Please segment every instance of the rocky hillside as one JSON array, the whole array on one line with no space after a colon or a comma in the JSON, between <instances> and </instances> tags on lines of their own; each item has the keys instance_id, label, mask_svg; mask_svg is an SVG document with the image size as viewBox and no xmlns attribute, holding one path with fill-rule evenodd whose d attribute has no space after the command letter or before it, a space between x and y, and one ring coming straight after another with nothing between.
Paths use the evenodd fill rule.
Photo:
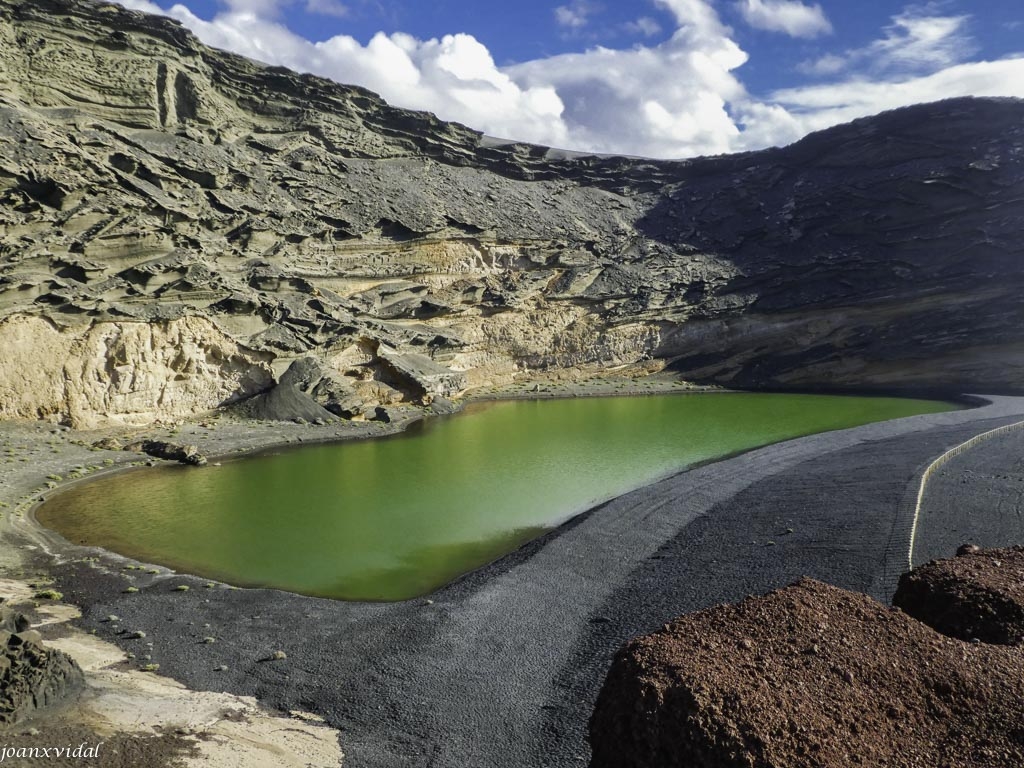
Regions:
<instances>
[{"instance_id":1,"label":"rocky hillside","mask_svg":"<svg viewBox=\"0 0 1024 768\"><path fill-rule=\"evenodd\" d=\"M602 370L654 359L687 379L753 387L897 387L1019 391L1023 380L1021 230L1024 220L1024 103L1013 100L960 100L906 109L819 133L785 149L682 162L580 156L494 140L427 114L394 109L370 92L259 64L205 47L175 22L83 0L0 0L0 417L48 417L83 426L187 415L267 390L298 360L288 382L338 414L357 417L387 403L455 396L473 387L507 383L528 369Z\"/></svg>"},{"instance_id":2,"label":"rocky hillside","mask_svg":"<svg viewBox=\"0 0 1024 768\"><path fill-rule=\"evenodd\" d=\"M663 768L668 765L707 768L839 768L865 767L1010 768L1024 763L1024 737L1019 726L1024 715L1024 655L1019 648L949 638L898 610L890 609L868 597L805 578L789 587L731 605L720 605L676 619L659 631L631 641L617 655L600 694L590 726L593 758L589 768ZM982 611L970 617L978 628L997 621L995 613Z\"/></svg>"}]
</instances>

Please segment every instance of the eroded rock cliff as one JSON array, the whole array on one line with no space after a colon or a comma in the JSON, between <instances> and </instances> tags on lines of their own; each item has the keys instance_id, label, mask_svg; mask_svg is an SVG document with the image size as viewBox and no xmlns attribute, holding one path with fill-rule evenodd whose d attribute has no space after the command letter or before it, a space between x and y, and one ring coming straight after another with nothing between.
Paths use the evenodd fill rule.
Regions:
<instances>
[{"instance_id":1,"label":"eroded rock cliff","mask_svg":"<svg viewBox=\"0 0 1024 768\"><path fill-rule=\"evenodd\" d=\"M264 66L207 48L175 22L82 0L0 0L0 349L0 416L52 416L77 424L183 415L266 389L294 363L313 358L324 371L305 391L337 414L359 413L390 402L455 396L468 388L508 382L525 369L607 368L657 358L689 379L743 386L890 387L1020 390L1024 365L1019 231L1024 220L1024 103L1012 100L959 100L898 111L817 134L786 149L682 162L579 156L494 140L429 115L392 108L368 91Z\"/></svg>"},{"instance_id":2,"label":"eroded rock cliff","mask_svg":"<svg viewBox=\"0 0 1024 768\"><path fill-rule=\"evenodd\" d=\"M242 350L208 319L200 317L185 317L175 320L146 322L100 321L58 327L44 315L15 314L0 321L0 418L52 418L86 428L109 423L144 425L157 419L189 416L263 391L274 383L268 366L253 354Z\"/></svg>"}]
</instances>

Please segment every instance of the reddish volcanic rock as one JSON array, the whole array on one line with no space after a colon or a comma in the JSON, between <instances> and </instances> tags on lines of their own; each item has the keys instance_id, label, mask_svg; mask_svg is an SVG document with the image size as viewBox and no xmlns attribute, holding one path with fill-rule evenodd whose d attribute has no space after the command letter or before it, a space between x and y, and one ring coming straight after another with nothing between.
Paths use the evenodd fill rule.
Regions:
<instances>
[{"instance_id":1,"label":"reddish volcanic rock","mask_svg":"<svg viewBox=\"0 0 1024 768\"><path fill-rule=\"evenodd\" d=\"M807 579L785 589L682 617L654 634L632 641L617 655L601 693L590 726L594 768L850 768L857 766L900 768L1007 768L1024 766L1024 655L1017 649L967 643L943 636L896 609L888 608L867 597Z\"/></svg>"},{"instance_id":2,"label":"reddish volcanic rock","mask_svg":"<svg viewBox=\"0 0 1024 768\"><path fill-rule=\"evenodd\" d=\"M933 561L902 576L893 603L910 615L944 634L965 640L977 639L986 643L1009 645L1024 645L1024 547L983 550L966 544L953 559Z\"/></svg>"}]
</instances>

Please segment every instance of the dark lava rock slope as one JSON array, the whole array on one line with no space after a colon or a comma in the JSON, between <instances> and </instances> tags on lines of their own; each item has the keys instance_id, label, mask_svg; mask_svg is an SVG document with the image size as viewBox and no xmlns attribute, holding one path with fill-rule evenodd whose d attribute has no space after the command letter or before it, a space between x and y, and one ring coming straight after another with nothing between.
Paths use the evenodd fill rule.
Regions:
<instances>
[{"instance_id":1,"label":"dark lava rock slope","mask_svg":"<svg viewBox=\"0 0 1024 768\"><path fill-rule=\"evenodd\" d=\"M784 149L678 162L572 155L526 144L499 142L431 115L392 108L373 93L211 50L173 21L85 0L0 0L0 348L0 417L50 417L82 426L109 422L138 423L190 414L269 390L293 364L322 372L301 391L336 415L358 415L398 402L424 402L510 381L524 371L554 369L581 376L632 363L668 365L687 379L753 387L899 387L1020 391L1024 361L1020 230L1024 222L1024 104L1018 100L957 100L899 110L822 132Z\"/></svg>"}]
</instances>

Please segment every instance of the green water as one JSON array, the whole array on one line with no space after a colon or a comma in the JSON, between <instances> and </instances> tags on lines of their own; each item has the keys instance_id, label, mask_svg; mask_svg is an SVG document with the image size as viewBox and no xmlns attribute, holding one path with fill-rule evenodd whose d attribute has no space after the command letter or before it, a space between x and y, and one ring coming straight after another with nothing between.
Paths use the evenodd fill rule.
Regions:
<instances>
[{"instance_id":1,"label":"green water","mask_svg":"<svg viewBox=\"0 0 1024 768\"><path fill-rule=\"evenodd\" d=\"M698 462L788 438L904 416L949 410L950 404L920 400L775 394L703 394L504 402L474 406L456 417L433 420L402 436L310 447L227 462L221 467L147 469L99 479L62 493L39 509L39 520L72 541L96 545L142 560L240 585L269 586L305 594L352 600L400 600L424 594L496 558L597 503Z\"/></svg>"}]
</instances>

